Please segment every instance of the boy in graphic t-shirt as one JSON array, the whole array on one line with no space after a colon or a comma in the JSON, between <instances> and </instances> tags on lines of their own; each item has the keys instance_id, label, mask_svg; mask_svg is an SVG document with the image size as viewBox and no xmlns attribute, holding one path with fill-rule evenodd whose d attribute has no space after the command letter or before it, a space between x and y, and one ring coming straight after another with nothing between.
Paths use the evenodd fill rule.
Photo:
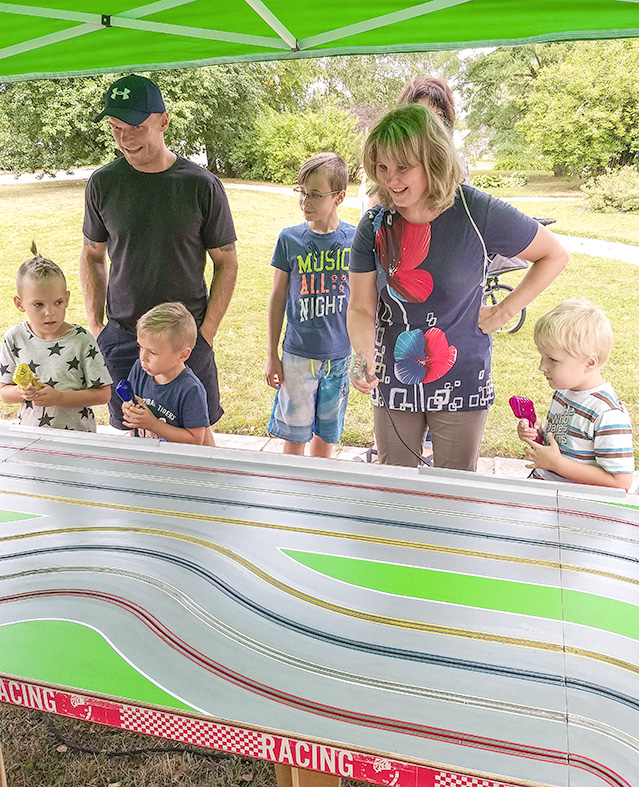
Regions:
<instances>
[{"instance_id":1,"label":"boy in graphic t-shirt","mask_svg":"<svg viewBox=\"0 0 639 787\"><path fill-rule=\"evenodd\" d=\"M108 403L111 379L94 338L82 326L66 322L66 313L70 296L64 273L58 265L38 254L35 242L32 246L33 257L25 261L17 270L15 307L27 317L26 321L9 328L3 338L0 350L0 397L4 403L19 403L18 420L21 425L78 431L95 432L97 427L92 407ZM29 369L28 379L16 384L15 372L21 364Z\"/></svg>"},{"instance_id":2,"label":"boy in graphic t-shirt","mask_svg":"<svg viewBox=\"0 0 639 787\"><path fill-rule=\"evenodd\" d=\"M197 328L194 318L181 302L168 302L160 304L143 314L137 322L137 336L140 356L132 368L128 378L134 394L134 400L122 402L124 425L135 432L135 436L157 438L172 442L202 445L210 422L208 411L206 390L201 382L185 363L197 339Z\"/></svg>"},{"instance_id":3,"label":"boy in graphic t-shirt","mask_svg":"<svg viewBox=\"0 0 639 787\"><path fill-rule=\"evenodd\" d=\"M333 445L342 437L349 387L347 368L351 349L346 327L346 316L349 294L348 266L355 227L340 220L336 210L343 201L348 180L348 167L341 157L333 153L322 153L309 158L300 169L296 191L305 220L302 224L287 228L280 233L271 263L274 268L274 281L268 309L268 357L265 371L267 383L277 391L268 433L284 440L284 454L302 455L308 442L311 456L331 458ZM279 345L285 314L287 322L280 358Z\"/></svg>"}]
</instances>

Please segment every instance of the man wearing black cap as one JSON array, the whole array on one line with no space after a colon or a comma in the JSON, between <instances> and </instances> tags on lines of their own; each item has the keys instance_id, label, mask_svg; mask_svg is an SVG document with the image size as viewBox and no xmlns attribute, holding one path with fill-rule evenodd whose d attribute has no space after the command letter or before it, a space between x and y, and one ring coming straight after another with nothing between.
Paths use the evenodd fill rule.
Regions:
<instances>
[{"instance_id":1,"label":"man wearing black cap","mask_svg":"<svg viewBox=\"0 0 639 787\"><path fill-rule=\"evenodd\" d=\"M90 330L97 339L114 382L126 378L138 355L136 321L146 311L164 301L182 301L200 326L198 340L188 363L207 389L211 425L222 416L212 343L231 298L237 277L236 236L226 194L218 177L168 149L163 138L170 120L157 85L145 77L130 74L115 81L106 94L104 109L94 121L107 117L122 157L94 172L86 185L83 247L80 258L80 277ZM109 405L112 426L124 429L119 399L115 393ZM214 276L208 293L204 277L207 251L213 262Z\"/></svg>"}]
</instances>

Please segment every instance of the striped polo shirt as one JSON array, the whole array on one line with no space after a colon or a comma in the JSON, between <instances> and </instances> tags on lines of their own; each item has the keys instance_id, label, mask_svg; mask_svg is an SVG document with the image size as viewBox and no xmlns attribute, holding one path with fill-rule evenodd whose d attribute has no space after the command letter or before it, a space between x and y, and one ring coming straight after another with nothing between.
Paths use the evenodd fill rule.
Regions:
<instances>
[{"instance_id":1,"label":"striped polo shirt","mask_svg":"<svg viewBox=\"0 0 639 787\"><path fill-rule=\"evenodd\" d=\"M572 460L600 466L611 474L633 473L634 469L632 430L629 414L618 398L610 382L585 391L563 390L554 392L543 431L544 437L550 432L554 435L562 455ZM533 472L533 477L548 480L568 480L552 472L536 468Z\"/></svg>"}]
</instances>

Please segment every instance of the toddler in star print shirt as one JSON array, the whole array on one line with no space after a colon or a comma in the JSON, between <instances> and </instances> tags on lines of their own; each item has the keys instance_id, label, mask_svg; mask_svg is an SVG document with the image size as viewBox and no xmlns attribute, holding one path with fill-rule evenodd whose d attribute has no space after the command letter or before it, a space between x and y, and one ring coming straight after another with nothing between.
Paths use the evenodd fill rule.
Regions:
<instances>
[{"instance_id":1,"label":"toddler in star print shirt","mask_svg":"<svg viewBox=\"0 0 639 787\"><path fill-rule=\"evenodd\" d=\"M70 296L63 271L59 266L38 254L35 243L30 247L34 256L22 264L18 270L14 300L17 310L26 314L27 321L9 328L3 338L0 350L0 397L4 403L20 403L18 416L21 425L96 432L96 426L92 406L108 403L111 394L110 385L112 381L93 337L81 326L65 322L65 316ZM13 374L20 363L27 364L41 384L40 389L33 385L19 387L13 380Z\"/></svg>"}]
</instances>

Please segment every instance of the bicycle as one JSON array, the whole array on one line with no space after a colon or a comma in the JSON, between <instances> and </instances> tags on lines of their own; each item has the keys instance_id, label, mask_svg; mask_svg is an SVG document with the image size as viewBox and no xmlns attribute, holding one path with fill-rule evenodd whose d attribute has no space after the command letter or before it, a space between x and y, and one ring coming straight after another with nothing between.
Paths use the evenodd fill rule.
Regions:
<instances>
[{"instance_id":1,"label":"bicycle","mask_svg":"<svg viewBox=\"0 0 639 787\"><path fill-rule=\"evenodd\" d=\"M518 257L508 258L498 254L489 256L490 261L488 267L483 299L484 305L495 305L502 301L509 293L513 291L514 287L499 280L499 276L511 271L523 269L528 267L528 262ZM526 318L526 309L525 307L502 327L495 333L516 333L523 325ZM544 226L555 223L557 219L551 218L535 218L538 222Z\"/></svg>"}]
</instances>

